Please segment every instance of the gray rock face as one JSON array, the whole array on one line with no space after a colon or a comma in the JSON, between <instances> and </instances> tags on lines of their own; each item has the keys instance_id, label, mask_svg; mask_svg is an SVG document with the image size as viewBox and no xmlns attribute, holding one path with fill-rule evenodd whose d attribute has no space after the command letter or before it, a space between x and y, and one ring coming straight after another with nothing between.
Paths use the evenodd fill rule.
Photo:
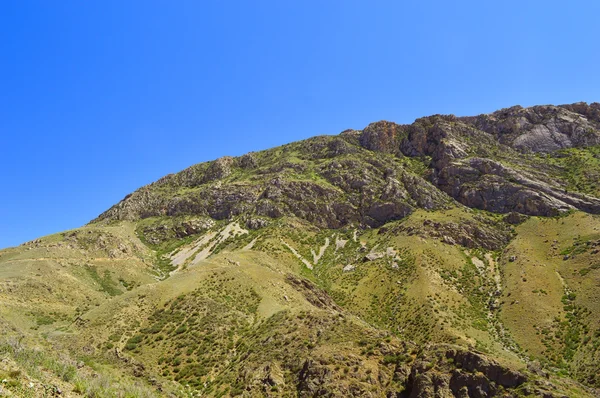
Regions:
<instances>
[{"instance_id":1,"label":"gray rock face","mask_svg":"<svg viewBox=\"0 0 600 398\"><path fill-rule=\"evenodd\" d=\"M527 220L528 217L522 214L515 212L510 212L504 217L504 221L508 223L513 225L517 225L522 223Z\"/></svg>"},{"instance_id":2,"label":"gray rock face","mask_svg":"<svg viewBox=\"0 0 600 398\"><path fill-rule=\"evenodd\" d=\"M239 158L239 164L242 169L252 169L256 168L258 164L253 153L249 153L244 155Z\"/></svg>"},{"instance_id":3,"label":"gray rock face","mask_svg":"<svg viewBox=\"0 0 600 398\"><path fill-rule=\"evenodd\" d=\"M203 218L181 219L172 219L170 224L160 223L161 222L152 223L141 228L144 236L150 244L158 244L169 239L176 238L182 238L203 232L213 227L215 223L213 220L207 217L201 217Z\"/></svg>"},{"instance_id":4,"label":"gray rock face","mask_svg":"<svg viewBox=\"0 0 600 398\"><path fill-rule=\"evenodd\" d=\"M510 391L521 386L529 380L526 375L502 366L486 357L475 352L452 348L445 349L442 347L433 347L433 352L425 352L413 364L407 385L407 391L410 398L458 397L481 398L500 396L513 396ZM439 367L434 366L435 361L439 364L440 355L452 364Z\"/></svg>"},{"instance_id":5,"label":"gray rock face","mask_svg":"<svg viewBox=\"0 0 600 398\"><path fill-rule=\"evenodd\" d=\"M520 396L520 391L529 391L528 394L551 397L560 396L554 393L559 389L549 381L542 382L543 388L537 386L541 383L532 383L528 375L503 366L479 353L442 345L433 345L421 352L411 364L397 364L394 371L393 378L396 383L388 385L387 397L406 398L450 398L461 397L470 398L509 397ZM298 395L302 397L329 396L374 396L359 388L350 390L345 384L336 383L336 375L334 371L312 359L307 359L302 362L298 375ZM377 385L386 381L380 373L380 379L373 383Z\"/></svg>"},{"instance_id":6,"label":"gray rock face","mask_svg":"<svg viewBox=\"0 0 600 398\"><path fill-rule=\"evenodd\" d=\"M446 358L451 358L454 364L464 370L471 372L480 372L491 381L503 387L512 388L519 386L527 381L527 377L523 374L513 370L508 369L489 359L481 355L471 351L451 350L446 351Z\"/></svg>"},{"instance_id":7,"label":"gray rock face","mask_svg":"<svg viewBox=\"0 0 600 398\"><path fill-rule=\"evenodd\" d=\"M375 203L369 208L367 212L367 216L374 220L376 223L381 225L389 221L398 220L407 216L413 212L413 208L405 203L391 202L386 202L384 203Z\"/></svg>"},{"instance_id":8,"label":"gray rock face","mask_svg":"<svg viewBox=\"0 0 600 398\"><path fill-rule=\"evenodd\" d=\"M403 127L392 122L384 121L380 121L371 124L365 128L360 136L359 141L362 146L373 151L389 153L395 154L399 153L400 139L404 134Z\"/></svg>"},{"instance_id":9,"label":"gray rock face","mask_svg":"<svg viewBox=\"0 0 600 398\"><path fill-rule=\"evenodd\" d=\"M304 397L310 397L325 396L331 392L325 387L330 382L331 372L325 367L315 366L311 360L306 360L299 375L299 381L298 386L299 396Z\"/></svg>"},{"instance_id":10,"label":"gray rock face","mask_svg":"<svg viewBox=\"0 0 600 398\"><path fill-rule=\"evenodd\" d=\"M493 160L480 158L472 158L465 162L454 162L449 166L439 170L437 178L438 187L467 206L501 213L516 212L529 215L542 216L554 216L574 208L595 213L600 213L600 199L575 193L568 193L547 182L536 180L534 176L529 176L522 172L518 172Z\"/></svg>"},{"instance_id":11,"label":"gray rock face","mask_svg":"<svg viewBox=\"0 0 600 398\"><path fill-rule=\"evenodd\" d=\"M535 152L551 152L559 149L595 145L600 144L600 121L599 114L600 104L596 103L589 105L582 103L560 106L537 106L529 108L514 107L501 110L488 115L483 115L473 118L463 118L464 121L469 123L481 130L493 134L503 143L517 149Z\"/></svg>"},{"instance_id":12,"label":"gray rock face","mask_svg":"<svg viewBox=\"0 0 600 398\"><path fill-rule=\"evenodd\" d=\"M402 155L413 157L430 157L432 170L431 180L436 186L463 204L468 206L500 213L515 212L530 215L553 216L574 208L595 213L600 213L600 201L596 198L566 191L559 185L542 174L529 174L524 170L517 170L489 157L494 156L520 158L519 151L540 152L549 152L566 148L600 145L600 104L579 103L565 106L541 106L529 108L513 107L487 115L461 118L440 115L419 119L409 126L392 126L378 122L363 131L360 141L362 145L370 149L388 153L395 153L389 145L399 142Z\"/></svg>"},{"instance_id":13,"label":"gray rock face","mask_svg":"<svg viewBox=\"0 0 600 398\"><path fill-rule=\"evenodd\" d=\"M263 218L253 217L246 220L246 227L252 230L254 230L266 227L269 223L269 221Z\"/></svg>"},{"instance_id":14,"label":"gray rock face","mask_svg":"<svg viewBox=\"0 0 600 398\"><path fill-rule=\"evenodd\" d=\"M206 171L204 176L203 183L206 183L211 181L218 180L222 179L230 175L233 163L233 158L229 157L222 157L210 163L210 164Z\"/></svg>"},{"instance_id":15,"label":"gray rock face","mask_svg":"<svg viewBox=\"0 0 600 398\"><path fill-rule=\"evenodd\" d=\"M481 247L490 250L497 250L505 246L510 240L512 236L510 230L505 226L499 223L492 223L487 219L480 217L476 217L477 221L469 220L465 220L461 223L449 222L434 222L430 220L425 220L420 228L409 227L401 225L391 230L391 233L397 233L401 232L411 235L417 235L425 237L438 238L444 242L453 245L457 244L469 248Z\"/></svg>"}]
</instances>

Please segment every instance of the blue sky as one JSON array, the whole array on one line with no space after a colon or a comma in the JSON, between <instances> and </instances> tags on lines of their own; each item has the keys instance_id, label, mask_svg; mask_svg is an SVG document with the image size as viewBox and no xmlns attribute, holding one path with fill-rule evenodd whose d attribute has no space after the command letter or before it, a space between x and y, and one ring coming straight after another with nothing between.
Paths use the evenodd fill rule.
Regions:
<instances>
[{"instance_id":1,"label":"blue sky","mask_svg":"<svg viewBox=\"0 0 600 398\"><path fill-rule=\"evenodd\" d=\"M490 112L506 106L600 101L600 23L600 1L513 1L263 1L43 1L9 0L0 3L0 171L0 248L84 224L140 186L195 163L266 148L320 134L336 134L347 128L359 129L381 118L408 124L418 117L436 113L467 115Z\"/></svg>"}]
</instances>

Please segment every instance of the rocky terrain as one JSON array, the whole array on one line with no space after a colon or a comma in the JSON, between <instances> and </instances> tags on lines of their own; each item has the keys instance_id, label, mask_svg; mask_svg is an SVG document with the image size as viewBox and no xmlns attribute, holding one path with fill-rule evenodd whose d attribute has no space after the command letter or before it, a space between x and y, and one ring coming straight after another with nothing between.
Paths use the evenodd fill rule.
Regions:
<instances>
[{"instance_id":1,"label":"rocky terrain","mask_svg":"<svg viewBox=\"0 0 600 398\"><path fill-rule=\"evenodd\" d=\"M600 397L600 103L557 106L514 107L475 117L437 115L421 118L407 126L381 120L360 130L347 130L335 136L320 136L259 152L198 164L138 189L85 226L0 251L0 381L0 396L83 396L100 397L203 396L526 397Z\"/></svg>"},{"instance_id":2,"label":"rocky terrain","mask_svg":"<svg viewBox=\"0 0 600 398\"><path fill-rule=\"evenodd\" d=\"M500 213L515 211L522 214L540 216L555 216L572 208L596 214L600 212L600 199L586 192L570 189L569 182L561 173L560 167L551 167L546 160L550 156L563 156L561 150L600 146L600 105L596 104L576 104L562 107L544 106L529 108L514 107L474 118L439 115L419 119L411 125L399 125L389 122L373 123L361 131L348 130L337 136L324 136L237 158L224 157L212 162L196 165L174 175L169 175L129 196L97 219L133 220L155 216L205 215L217 220L250 214L274 218L289 214L306 219L321 227L338 228L354 223L364 226L377 226L389 221L406 217L414 208L439 209L453 205L448 196L468 207Z\"/></svg>"}]
</instances>

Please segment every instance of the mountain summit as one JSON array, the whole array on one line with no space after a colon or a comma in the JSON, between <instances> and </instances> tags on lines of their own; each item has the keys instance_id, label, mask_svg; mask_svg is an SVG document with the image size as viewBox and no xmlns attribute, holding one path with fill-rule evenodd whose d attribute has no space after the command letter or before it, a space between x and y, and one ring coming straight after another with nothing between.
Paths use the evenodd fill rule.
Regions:
<instances>
[{"instance_id":1,"label":"mountain summit","mask_svg":"<svg viewBox=\"0 0 600 398\"><path fill-rule=\"evenodd\" d=\"M555 106L513 107L474 117L437 115L421 118L408 126L382 121L332 136L321 136L263 151L198 164L138 189L82 228L51 235L0 252L0 350L5 358L0 364L1 391L13 396L236 396L491 397L495 396L592 397L600 393L600 103Z\"/></svg>"}]
</instances>

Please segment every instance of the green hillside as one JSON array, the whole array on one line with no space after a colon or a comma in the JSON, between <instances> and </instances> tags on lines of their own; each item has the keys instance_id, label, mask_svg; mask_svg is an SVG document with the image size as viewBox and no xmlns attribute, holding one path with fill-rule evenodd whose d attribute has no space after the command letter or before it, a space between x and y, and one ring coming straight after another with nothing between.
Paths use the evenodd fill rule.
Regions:
<instances>
[{"instance_id":1,"label":"green hillside","mask_svg":"<svg viewBox=\"0 0 600 398\"><path fill-rule=\"evenodd\" d=\"M333 136L322 136L235 158L227 157L193 166L135 191L85 226L0 251L0 396L172 397L316 397L327 396L396 397L593 397L600 394L600 104L578 104L559 106L515 107L476 117L431 116L406 126L383 121Z\"/></svg>"}]
</instances>

